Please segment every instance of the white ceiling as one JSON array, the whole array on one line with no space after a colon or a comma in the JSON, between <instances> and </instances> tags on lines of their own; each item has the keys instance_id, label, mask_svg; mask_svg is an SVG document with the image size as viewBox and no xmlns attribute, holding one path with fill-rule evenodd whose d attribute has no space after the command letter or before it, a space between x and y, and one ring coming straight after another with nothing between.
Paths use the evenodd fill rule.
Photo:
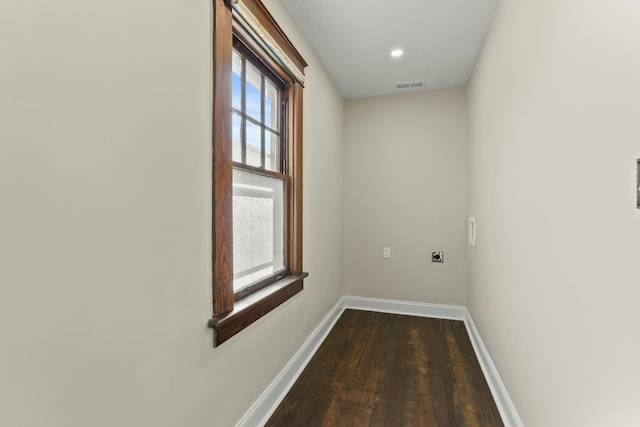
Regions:
<instances>
[{"instance_id":1,"label":"white ceiling","mask_svg":"<svg viewBox=\"0 0 640 427\"><path fill-rule=\"evenodd\" d=\"M405 91L395 89L395 83L426 80L426 90L465 86L469 79L496 5L496 0L280 0L293 18L346 99L393 94ZM390 51L395 48L402 48L405 53L401 58L391 58Z\"/></svg>"}]
</instances>

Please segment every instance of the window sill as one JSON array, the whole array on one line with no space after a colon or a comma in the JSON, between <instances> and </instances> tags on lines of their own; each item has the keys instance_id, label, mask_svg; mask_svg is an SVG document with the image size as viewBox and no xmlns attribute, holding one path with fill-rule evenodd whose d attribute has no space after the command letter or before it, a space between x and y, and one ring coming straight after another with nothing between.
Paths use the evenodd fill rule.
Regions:
<instances>
[{"instance_id":1,"label":"window sill","mask_svg":"<svg viewBox=\"0 0 640 427\"><path fill-rule=\"evenodd\" d=\"M299 275L286 277L236 302L232 311L222 316L209 320L208 326L214 330L214 347L218 346L232 337L292 297L303 289L303 279L308 276L308 273L303 273Z\"/></svg>"}]
</instances>

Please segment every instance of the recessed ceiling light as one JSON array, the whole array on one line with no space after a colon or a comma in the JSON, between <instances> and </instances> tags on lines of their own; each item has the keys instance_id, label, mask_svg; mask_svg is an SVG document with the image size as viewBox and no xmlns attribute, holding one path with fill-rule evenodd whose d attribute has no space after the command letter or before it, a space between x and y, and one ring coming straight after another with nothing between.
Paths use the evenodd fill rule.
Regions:
<instances>
[{"instance_id":1,"label":"recessed ceiling light","mask_svg":"<svg viewBox=\"0 0 640 427\"><path fill-rule=\"evenodd\" d=\"M404 52L403 51L402 49L396 49L392 50L391 53L390 53L392 57L398 57L402 56Z\"/></svg>"}]
</instances>

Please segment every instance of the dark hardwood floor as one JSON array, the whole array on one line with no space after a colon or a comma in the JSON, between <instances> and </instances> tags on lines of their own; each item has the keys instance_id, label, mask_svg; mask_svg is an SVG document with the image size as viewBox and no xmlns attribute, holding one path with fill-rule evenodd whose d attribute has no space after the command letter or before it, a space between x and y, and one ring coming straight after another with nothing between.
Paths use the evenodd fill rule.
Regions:
<instances>
[{"instance_id":1,"label":"dark hardwood floor","mask_svg":"<svg viewBox=\"0 0 640 427\"><path fill-rule=\"evenodd\" d=\"M285 398L266 425L271 426L444 426L503 426L501 419L477 360L463 322L353 310L346 310Z\"/></svg>"}]
</instances>

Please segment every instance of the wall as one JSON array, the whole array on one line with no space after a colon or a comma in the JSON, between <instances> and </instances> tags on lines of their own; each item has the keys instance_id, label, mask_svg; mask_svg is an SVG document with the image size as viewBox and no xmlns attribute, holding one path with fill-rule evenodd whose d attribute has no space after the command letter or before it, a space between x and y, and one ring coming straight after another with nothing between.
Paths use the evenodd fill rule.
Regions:
<instances>
[{"instance_id":1,"label":"wall","mask_svg":"<svg viewBox=\"0 0 640 427\"><path fill-rule=\"evenodd\" d=\"M634 1L531 0L500 3L469 87L469 213L477 217L477 249L469 248L469 308L526 426L640 426L640 414L637 410L640 350L637 308L640 297L640 211L635 209L635 164L640 155L640 80L640 54L640 6Z\"/></svg>"},{"instance_id":2,"label":"wall","mask_svg":"<svg viewBox=\"0 0 640 427\"><path fill-rule=\"evenodd\" d=\"M344 292L349 295L449 304L466 304L466 97L464 88L348 101L346 105L344 195L345 228L344 239ZM444 251L444 264L431 263L431 251ZM383 246L391 246L391 259L383 259Z\"/></svg>"},{"instance_id":3,"label":"wall","mask_svg":"<svg viewBox=\"0 0 640 427\"><path fill-rule=\"evenodd\" d=\"M305 203L304 244L305 268L311 273L305 291L217 349L212 348L211 331L205 326L211 315L211 115L211 6L209 1L146 0L109 2L10 0L0 6L0 250L0 425L16 427L37 426L232 426L238 420L283 367L341 295L342 243L342 139L343 103L335 88L277 0L266 3L310 63L305 94Z\"/></svg>"}]
</instances>

